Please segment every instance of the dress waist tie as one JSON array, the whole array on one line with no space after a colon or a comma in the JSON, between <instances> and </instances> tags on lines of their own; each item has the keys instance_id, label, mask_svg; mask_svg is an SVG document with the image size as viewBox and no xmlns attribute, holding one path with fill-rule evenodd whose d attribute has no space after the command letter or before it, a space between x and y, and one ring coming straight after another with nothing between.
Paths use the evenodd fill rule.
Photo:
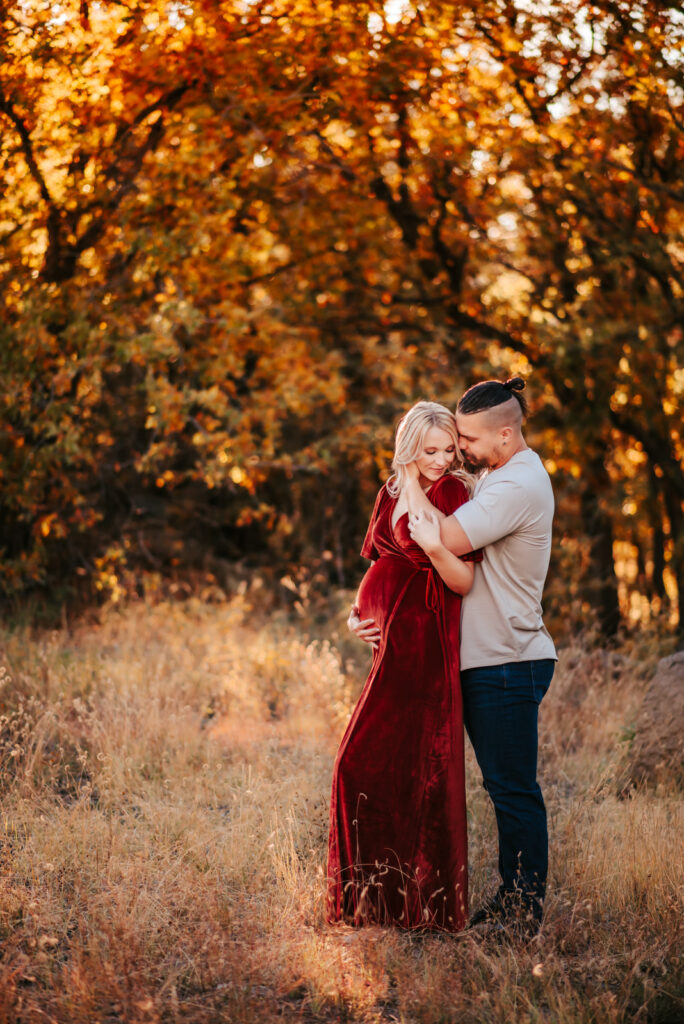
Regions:
<instances>
[{"instance_id":1,"label":"dress waist tie","mask_svg":"<svg viewBox=\"0 0 684 1024\"><path fill-rule=\"evenodd\" d=\"M453 682L454 678L454 667L449 656L448 637L448 631L446 621L446 610L444 598L444 589L445 585L434 567L430 566L427 570L427 577L425 593L425 600L427 608L436 615L438 630L444 655L445 670L448 678Z\"/></svg>"}]
</instances>

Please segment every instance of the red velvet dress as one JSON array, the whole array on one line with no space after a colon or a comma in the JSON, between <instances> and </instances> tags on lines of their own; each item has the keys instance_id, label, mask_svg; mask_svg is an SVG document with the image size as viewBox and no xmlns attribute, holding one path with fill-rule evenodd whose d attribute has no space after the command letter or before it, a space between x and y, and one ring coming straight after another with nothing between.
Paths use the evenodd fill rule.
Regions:
<instances>
[{"instance_id":1,"label":"red velvet dress","mask_svg":"<svg viewBox=\"0 0 684 1024\"><path fill-rule=\"evenodd\" d=\"M328 864L328 920L354 924L379 923L409 928L459 930L467 923L467 838L464 774L464 741L459 674L461 597L447 588L420 547L409 536L407 515L402 516L392 530L391 519L396 503L384 486L379 492L361 555L376 560L363 577L358 598L361 619L374 618L383 635L374 656L371 670L339 747L333 774ZM433 504L448 515L469 498L465 487L456 477L444 476L427 492ZM481 560L480 552L465 558Z\"/></svg>"}]
</instances>

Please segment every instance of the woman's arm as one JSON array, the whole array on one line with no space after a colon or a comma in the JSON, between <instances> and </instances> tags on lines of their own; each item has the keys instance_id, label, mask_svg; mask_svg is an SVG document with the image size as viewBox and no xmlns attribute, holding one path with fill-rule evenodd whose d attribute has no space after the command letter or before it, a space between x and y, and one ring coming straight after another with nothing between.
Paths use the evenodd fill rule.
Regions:
<instances>
[{"instance_id":1,"label":"woman's arm","mask_svg":"<svg viewBox=\"0 0 684 1024\"><path fill-rule=\"evenodd\" d=\"M474 568L472 562L464 562L443 544L440 533L440 522L434 509L428 513L420 512L409 516L409 531L413 540L423 549L447 587L458 594L465 595L471 590L474 576Z\"/></svg>"},{"instance_id":2,"label":"woman's arm","mask_svg":"<svg viewBox=\"0 0 684 1024\"><path fill-rule=\"evenodd\" d=\"M403 489L406 496L409 512L409 521L420 513L428 515L432 512L439 522L441 539L448 551L456 556L471 552L473 547L467 535L454 516L446 514L432 505L419 483L418 469L414 462L405 467L406 481Z\"/></svg>"},{"instance_id":3,"label":"woman's arm","mask_svg":"<svg viewBox=\"0 0 684 1024\"><path fill-rule=\"evenodd\" d=\"M415 515L422 512L426 514L433 511L439 520L445 518L445 514L432 505L419 483L419 469L414 461L404 467L404 480L403 491L406 497L410 516Z\"/></svg>"}]
</instances>

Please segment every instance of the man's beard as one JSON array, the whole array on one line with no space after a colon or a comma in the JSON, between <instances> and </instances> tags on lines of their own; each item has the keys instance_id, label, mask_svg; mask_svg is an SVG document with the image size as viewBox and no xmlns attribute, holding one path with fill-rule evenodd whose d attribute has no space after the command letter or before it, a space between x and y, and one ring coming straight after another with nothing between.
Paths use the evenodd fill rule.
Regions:
<instances>
[{"instance_id":1,"label":"man's beard","mask_svg":"<svg viewBox=\"0 0 684 1024\"><path fill-rule=\"evenodd\" d=\"M475 460L462 454L464 468L470 473L477 474L488 468L488 463L482 460Z\"/></svg>"}]
</instances>

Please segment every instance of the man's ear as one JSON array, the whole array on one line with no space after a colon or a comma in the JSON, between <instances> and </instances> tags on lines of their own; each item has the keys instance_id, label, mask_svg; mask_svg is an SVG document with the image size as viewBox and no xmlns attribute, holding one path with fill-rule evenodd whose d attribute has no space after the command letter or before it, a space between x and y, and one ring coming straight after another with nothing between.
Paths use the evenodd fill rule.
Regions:
<instances>
[{"instance_id":1,"label":"man's ear","mask_svg":"<svg viewBox=\"0 0 684 1024\"><path fill-rule=\"evenodd\" d=\"M513 434L513 430L511 426L506 426L501 429L500 435L502 443L505 444L511 440Z\"/></svg>"}]
</instances>

